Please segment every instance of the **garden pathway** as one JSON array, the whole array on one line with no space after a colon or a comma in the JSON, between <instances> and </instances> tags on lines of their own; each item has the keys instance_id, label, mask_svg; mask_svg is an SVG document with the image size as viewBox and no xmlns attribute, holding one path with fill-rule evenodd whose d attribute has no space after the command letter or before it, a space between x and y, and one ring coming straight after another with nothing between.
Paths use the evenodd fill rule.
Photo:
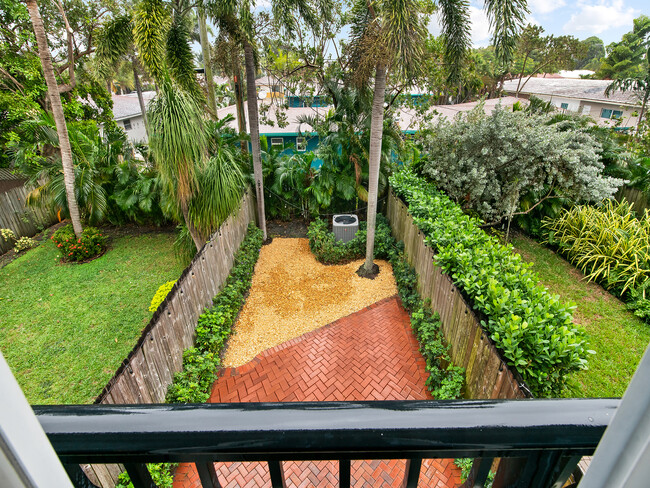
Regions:
<instances>
[{"instance_id":1,"label":"garden pathway","mask_svg":"<svg viewBox=\"0 0 650 488\"><path fill-rule=\"evenodd\" d=\"M409 317L397 297L390 297L318 329L267 350L245 365L224 370L215 384L209 402L359 401L364 400L415 400L432 399L425 385L427 375L424 360L418 350L418 344L411 331ZM405 464L405 460L375 461L352 461L352 487L401 487ZM321 487L338 486L338 464L333 461L306 462L283 462L288 487ZM216 463L221 484L226 488L257 488L271 486L266 463L233 463ZM431 488L455 487L460 485L459 470L450 459L423 460L419 485ZM181 464L176 473L174 488L192 488L201 486L193 464Z\"/></svg>"}]
</instances>

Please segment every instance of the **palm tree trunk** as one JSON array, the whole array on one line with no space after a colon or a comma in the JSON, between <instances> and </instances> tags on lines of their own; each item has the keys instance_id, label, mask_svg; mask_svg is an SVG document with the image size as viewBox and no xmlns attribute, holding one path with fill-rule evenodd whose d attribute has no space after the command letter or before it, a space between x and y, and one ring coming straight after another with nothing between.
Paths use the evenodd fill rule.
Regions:
<instances>
[{"instance_id":1,"label":"palm tree trunk","mask_svg":"<svg viewBox=\"0 0 650 488\"><path fill-rule=\"evenodd\" d=\"M210 64L210 51L209 44L206 21L206 15L204 9L198 8L198 18L200 42L201 46L203 59L205 80L206 80L207 96L208 107L213 113L215 118L217 116L217 109L215 95L214 81Z\"/></svg>"},{"instance_id":2,"label":"palm tree trunk","mask_svg":"<svg viewBox=\"0 0 650 488\"><path fill-rule=\"evenodd\" d=\"M198 231L192 223L189 216L189 211L188 207L187 202L183 201L181 204L181 210L186 225L198 252L202 248L205 243L205 241L201 236Z\"/></svg>"},{"instance_id":3,"label":"palm tree trunk","mask_svg":"<svg viewBox=\"0 0 650 488\"><path fill-rule=\"evenodd\" d=\"M34 30L41 62L48 91L48 95L57 129L64 175L64 180L69 211L75 235L80 238L83 230L80 215L75 196L74 179L74 168L70 143L58 86L55 76L44 27L36 0L25 0Z\"/></svg>"},{"instance_id":4,"label":"palm tree trunk","mask_svg":"<svg viewBox=\"0 0 650 488\"><path fill-rule=\"evenodd\" d=\"M387 68L381 60L376 67L371 122L369 157L369 184L368 197L367 230L366 259L364 266L366 273L370 274L373 270L374 246L375 231L378 191L378 182L383 132L384 104Z\"/></svg>"},{"instance_id":5,"label":"palm tree trunk","mask_svg":"<svg viewBox=\"0 0 650 488\"><path fill-rule=\"evenodd\" d=\"M646 86L646 88L645 92L641 109L639 115L636 132L638 137L640 134L640 132L644 114L646 109L648 99L650 95L650 87Z\"/></svg>"},{"instance_id":6,"label":"palm tree trunk","mask_svg":"<svg viewBox=\"0 0 650 488\"><path fill-rule=\"evenodd\" d=\"M258 112L255 71L255 65L252 47L245 38L243 42L244 47L247 88L247 102L253 160L253 164L256 192L258 212L258 224L263 233L263 238L266 242L267 234L265 216L263 178L262 170Z\"/></svg>"},{"instance_id":7,"label":"palm tree trunk","mask_svg":"<svg viewBox=\"0 0 650 488\"><path fill-rule=\"evenodd\" d=\"M244 134L246 131L246 121L244 112L243 99L242 82L241 71L239 63L239 56L237 52L233 52L233 75L234 87L236 102L236 109L238 125L238 130L240 134ZM248 154L248 142L242 139L241 144L241 150L243 154Z\"/></svg>"},{"instance_id":8,"label":"palm tree trunk","mask_svg":"<svg viewBox=\"0 0 650 488\"><path fill-rule=\"evenodd\" d=\"M144 100L138 70L139 72L139 68L137 58L133 55L132 62L132 66L134 78L134 82L142 115L145 127L145 130L148 137L149 133L148 122L146 112L146 106Z\"/></svg>"}]
</instances>

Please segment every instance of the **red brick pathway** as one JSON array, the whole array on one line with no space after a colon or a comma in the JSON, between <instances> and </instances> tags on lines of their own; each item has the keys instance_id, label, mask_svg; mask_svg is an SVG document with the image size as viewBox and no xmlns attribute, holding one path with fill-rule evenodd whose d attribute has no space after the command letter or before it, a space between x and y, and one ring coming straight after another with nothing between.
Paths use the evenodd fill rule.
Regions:
<instances>
[{"instance_id":1,"label":"red brick pathway","mask_svg":"<svg viewBox=\"0 0 650 488\"><path fill-rule=\"evenodd\" d=\"M411 331L409 317L396 297L388 298L321 328L263 352L252 361L238 368L226 369L215 384L209 401L214 403L247 402L399 400L419 400L432 398L425 386L427 375L424 360L418 350L418 345ZM404 473L405 460L371 461L352 461L351 469L352 487L393 487L401 485ZM287 487L338 487L338 463L333 461L308 462L283 462ZM254 488L271 486L266 463L254 462L215 463L223 488ZM424 460L420 477L420 486L434 488L456 487L460 485L460 471L450 459ZM201 486L193 464L179 465L174 482L174 488L192 488Z\"/></svg>"}]
</instances>

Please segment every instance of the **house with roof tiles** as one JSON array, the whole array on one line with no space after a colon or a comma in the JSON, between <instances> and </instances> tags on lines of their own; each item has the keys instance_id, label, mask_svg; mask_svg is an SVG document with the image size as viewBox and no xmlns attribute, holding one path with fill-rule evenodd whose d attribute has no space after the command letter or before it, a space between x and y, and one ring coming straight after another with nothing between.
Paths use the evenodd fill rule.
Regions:
<instances>
[{"instance_id":1,"label":"house with roof tiles","mask_svg":"<svg viewBox=\"0 0 650 488\"><path fill-rule=\"evenodd\" d=\"M564 78L530 78L520 90L519 97L527 99L534 96L545 101L549 101L560 110L590 116L598 125L611 127L632 128L637 125L640 106L640 98L633 92L616 91L608 97L604 93L611 80L574 79ZM503 88L506 94L515 95L519 79L505 81Z\"/></svg>"}]
</instances>

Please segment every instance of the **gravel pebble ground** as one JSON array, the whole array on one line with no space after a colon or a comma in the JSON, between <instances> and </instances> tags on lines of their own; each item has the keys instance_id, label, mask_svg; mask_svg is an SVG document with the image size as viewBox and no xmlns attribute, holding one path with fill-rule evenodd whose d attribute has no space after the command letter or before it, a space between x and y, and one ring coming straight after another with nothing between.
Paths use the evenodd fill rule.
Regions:
<instances>
[{"instance_id":1,"label":"gravel pebble ground","mask_svg":"<svg viewBox=\"0 0 650 488\"><path fill-rule=\"evenodd\" d=\"M317 262L310 250L307 238L276 238L268 245L263 247L254 274L249 296L234 327L234 331L229 341L223 363L224 367L238 367L248 362L263 351L339 319L385 298L397 294L397 289L390 264L382 260L374 260L380 268L380 274L373 280L361 278L355 273L364 260L358 260L345 265L323 265Z\"/></svg>"}]
</instances>

